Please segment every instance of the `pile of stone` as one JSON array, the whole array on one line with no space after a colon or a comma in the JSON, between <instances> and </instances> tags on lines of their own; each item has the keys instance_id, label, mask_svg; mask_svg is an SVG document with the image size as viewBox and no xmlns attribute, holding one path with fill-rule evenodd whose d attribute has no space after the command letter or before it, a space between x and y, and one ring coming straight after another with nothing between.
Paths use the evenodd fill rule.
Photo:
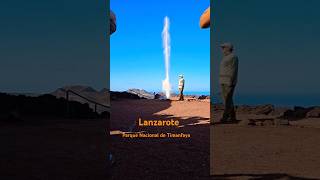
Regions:
<instances>
[{"instance_id":1,"label":"pile of stone","mask_svg":"<svg viewBox=\"0 0 320 180\"><path fill-rule=\"evenodd\" d=\"M202 95L196 98L199 100L210 99L210 96L206 95Z\"/></svg>"},{"instance_id":2,"label":"pile of stone","mask_svg":"<svg viewBox=\"0 0 320 180\"><path fill-rule=\"evenodd\" d=\"M320 116L320 107L313 107L311 110L306 113L306 117L309 118L319 118Z\"/></svg>"},{"instance_id":3,"label":"pile of stone","mask_svg":"<svg viewBox=\"0 0 320 180\"><path fill-rule=\"evenodd\" d=\"M268 105L251 106L246 105L238 106L236 108L237 113L244 114L249 114L264 115L268 115L272 113L273 111L274 113L275 107L273 105L267 104Z\"/></svg>"},{"instance_id":4,"label":"pile of stone","mask_svg":"<svg viewBox=\"0 0 320 180\"><path fill-rule=\"evenodd\" d=\"M138 95L127 92L120 92L110 91L110 96L111 100L124 99L142 99L144 98L140 98Z\"/></svg>"},{"instance_id":5,"label":"pile of stone","mask_svg":"<svg viewBox=\"0 0 320 180\"><path fill-rule=\"evenodd\" d=\"M320 107L310 107L306 108L302 107L294 107L291 111L291 109L284 112L283 117L283 118L293 120L297 120L305 118L320 118Z\"/></svg>"},{"instance_id":6,"label":"pile of stone","mask_svg":"<svg viewBox=\"0 0 320 180\"><path fill-rule=\"evenodd\" d=\"M306 108L297 106L292 109L288 108L274 107L273 105L267 104L268 105L250 106L245 105L239 106L237 106L236 109L237 113L244 114L266 115L270 115L278 117L281 119L297 120L307 118L320 118L320 107L308 107ZM223 106L219 108L223 110Z\"/></svg>"},{"instance_id":7,"label":"pile of stone","mask_svg":"<svg viewBox=\"0 0 320 180\"><path fill-rule=\"evenodd\" d=\"M151 93L146 91L142 89L130 89L126 91L126 92L137 95L141 98L146 99L154 99L155 97L155 93Z\"/></svg>"}]
</instances>

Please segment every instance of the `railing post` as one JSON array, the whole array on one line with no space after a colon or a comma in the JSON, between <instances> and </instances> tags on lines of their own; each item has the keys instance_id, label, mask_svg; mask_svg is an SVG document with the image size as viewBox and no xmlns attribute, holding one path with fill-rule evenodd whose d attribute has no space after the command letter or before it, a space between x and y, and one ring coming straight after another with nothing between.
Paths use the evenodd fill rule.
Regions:
<instances>
[{"instance_id":1,"label":"railing post","mask_svg":"<svg viewBox=\"0 0 320 180\"><path fill-rule=\"evenodd\" d=\"M108 109L107 111L109 112L110 107L105 105L103 105L99 103L89 99L71 90L67 90L65 91L66 93L67 112L67 115L70 119L71 117L71 107L69 99L70 97L70 93L71 93L79 97L84 99L89 103L95 104L94 105L94 112L97 113L97 107L98 105L102 107L104 107Z\"/></svg>"},{"instance_id":2,"label":"railing post","mask_svg":"<svg viewBox=\"0 0 320 180\"><path fill-rule=\"evenodd\" d=\"M67 108L67 116L69 119L70 115L70 111L69 98L69 92L67 89L66 94Z\"/></svg>"}]
</instances>

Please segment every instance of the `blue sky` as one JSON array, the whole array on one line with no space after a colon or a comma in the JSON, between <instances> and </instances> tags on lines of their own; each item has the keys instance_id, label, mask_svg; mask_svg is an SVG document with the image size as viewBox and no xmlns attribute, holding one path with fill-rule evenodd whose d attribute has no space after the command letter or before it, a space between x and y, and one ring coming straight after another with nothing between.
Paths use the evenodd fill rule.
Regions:
<instances>
[{"instance_id":1,"label":"blue sky","mask_svg":"<svg viewBox=\"0 0 320 180\"><path fill-rule=\"evenodd\" d=\"M319 96L320 90L320 70L319 72L320 62L319 54L320 46L320 21L319 0L265 0L261 1L253 0L243 0L239 1L229 0L222 0L213 2L214 10L214 31L213 35L215 40L212 44L213 48L214 60L212 70L214 74L213 80L214 80L215 93L219 92L218 78L219 64L221 60L220 43L225 41L234 43L236 53L239 57L239 80L236 92L238 94L260 94L276 96L282 95L285 96L305 95L305 97L309 96L313 94Z\"/></svg>"},{"instance_id":2,"label":"blue sky","mask_svg":"<svg viewBox=\"0 0 320 180\"><path fill-rule=\"evenodd\" d=\"M44 93L50 92L65 85L71 85L75 84L88 85L98 89L107 87L107 81L106 30L107 26L106 7L106 0L91 1L85 0L31 0L27 1L23 0L2 0L0 3L0 52L0 92L21 92Z\"/></svg>"},{"instance_id":3,"label":"blue sky","mask_svg":"<svg viewBox=\"0 0 320 180\"><path fill-rule=\"evenodd\" d=\"M168 16L170 20L171 49L170 78L173 90L177 90L178 74L184 74L186 84L185 91L209 91L210 85L210 29L201 30L199 27L199 19L204 10L209 6L210 2L207 0L195 0L177 1L163 0L159 1L137 0L133 1L123 0L111 0L110 6L117 16L117 31L111 37L110 41L111 49L110 76L111 90L123 91L132 88L138 88L150 91L161 91L162 87L162 81L165 77L164 59L161 34L163 27L164 16Z\"/></svg>"}]
</instances>

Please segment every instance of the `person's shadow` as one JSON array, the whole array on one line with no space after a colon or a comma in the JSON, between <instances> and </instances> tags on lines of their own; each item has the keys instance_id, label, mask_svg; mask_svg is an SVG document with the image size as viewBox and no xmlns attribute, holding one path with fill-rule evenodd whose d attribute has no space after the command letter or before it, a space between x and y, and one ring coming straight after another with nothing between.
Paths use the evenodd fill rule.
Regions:
<instances>
[{"instance_id":1,"label":"person's shadow","mask_svg":"<svg viewBox=\"0 0 320 180\"><path fill-rule=\"evenodd\" d=\"M116 162L112 169L112 174L115 179L124 179L129 176L132 177L144 177L144 179L150 179L157 177L160 179L166 179L166 177L177 177L185 179L191 176L198 176L202 174L209 174L210 160L210 133L209 118L190 114L186 107L184 112L184 105L189 102L185 101L181 106L177 104L173 107L173 103L180 103L176 101L160 100L147 100L143 99L137 100L133 99L129 100L123 99L119 99L115 101L111 101L111 130L119 130L129 132L163 133L190 134L191 138L124 138L119 135L111 137L111 143L110 147ZM141 127L137 126L137 121L140 117L143 120L179 120L179 127ZM179 110L184 117L179 117L171 108L175 108ZM125 175L122 169L126 169Z\"/></svg>"},{"instance_id":2,"label":"person's shadow","mask_svg":"<svg viewBox=\"0 0 320 180\"><path fill-rule=\"evenodd\" d=\"M316 178L308 178L293 176L288 174L282 173L272 173L270 174L232 174L214 175L210 176L210 178L217 180L228 180L238 178L243 178L245 177L249 179L250 180L281 180L285 179L292 180L316 180Z\"/></svg>"},{"instance_id":3,"label":"person's shadow","mask_svg":"<svg viewBox=\"0 0 320 180\"><path fill-rule=\"evenodd\" d=\"M238 124L238 123L242 121L240 120L234 120L232 121L224 121L214 122L210 124L213 125L218 125L233 124Z\"/></svg>"}]
</instances>

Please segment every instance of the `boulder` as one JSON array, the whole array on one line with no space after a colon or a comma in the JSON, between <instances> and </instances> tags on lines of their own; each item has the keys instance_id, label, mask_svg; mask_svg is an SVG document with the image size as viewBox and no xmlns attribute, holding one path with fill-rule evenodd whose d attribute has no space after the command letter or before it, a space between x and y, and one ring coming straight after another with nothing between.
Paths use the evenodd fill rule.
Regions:
<instances>
[{"instance_id":1,"label":"boulder","mask_svg":"<svg viewBox=\"0 0 320 180\"><path fill-rule=\"evenodd\" d=\"M198 100L209 99L210 99L210 96L202 95L198 97Z\"/></svg>"},{"instance_id":2,"label":"boulder","mask_svg":"<svg viewBox=\"0 0 320 180\"><path fill-rule=\"evenodd\" d=\"M251 107L247 105L242 105L240 106L236 106L236 111L240 114L250 114L252 110L252 107Z\"/></svg>"},{"instance_id":3,"label":"boulder","mask_svg":"<svg viewBox=\"0 0 320 180\"><path fill-rule=\"evenodd\" d=\"M264 105L256 106L257 107L253 108L252 113L253 113L257 115L262 115L260 114L267 115L274 111L274 106L270 104L266 104L268 105Z\"/></svg>"},{"instance_id":4,"label":"boulder","mask_svg":"<svg viewBox=\"0 0 320 180\"><path fill-rule=\"evenodd\" d=\"M305 118L307 114L311 109L312 111L312 108L307 108L295 106L293 110L288 110L284 112L282 117L281 118L285 119L296 120Z\"/></svg>"},{"instance_id":5,"label":"boulder","mask_svg":"<svg viewBox=\"0 0 320 180\"><path fill-rule=\"evenodd\" d=\"M137 95L141 98L150 99L154 99L155 94L148 92L142 89L130 89L128 90L127 91L127 92L133 94Z\"/></svg>"},{"instance_id":6,"label":"boulder","mask_svg":"<svg viewBox=\"0 0 320 180\"><path fill-rule=\"evenodd\" d=\"M309 118L319 118L320 116L320 107L315 107L313 108L309 111L306 113L306 117Z\"/></svg>"},{"instance_id":7,"label":"boulder","mask_svg":"<svg viewBox=\"0 0 320 180\"><path fill-rule=\"evenodd\" d=\"M274 108L274 109L270 115L276 116L279 117L283 116L286 111L291 110L289 108L281 107L278 107Z\"/></svg>"},{"instance_id":8,"label":"boulder","mask_svg":"<svg viewBox=\"0 0 320 180\"><path fill-rule=\"evenodd\" d=\"M161 95L157 93L156 95L155 93L154 99L160 99L161 97Z\"/></svg>"},{"instance_id":9,"label":"boulder","mask_svg":"<svg viewBox=\"0 0 320 180\"><path fill-rule=\"evenodd\" d=\"M249 121L248 125L255 126L271 126L275 125L274 119L270 118L260 118L258 119L249 119Z\"/></svg>"},{"instance_id":10,"label":"boulder","mask_svg":"<svg viewBox=\"0 0 320 180\"><path fill-rule=\"evenodd\" d=\"M120 92L110 91L110 96L112 100L123 99L143 99L138 96L139 95L129 93L127 92Z\"/></svg>"}]
</instances>

